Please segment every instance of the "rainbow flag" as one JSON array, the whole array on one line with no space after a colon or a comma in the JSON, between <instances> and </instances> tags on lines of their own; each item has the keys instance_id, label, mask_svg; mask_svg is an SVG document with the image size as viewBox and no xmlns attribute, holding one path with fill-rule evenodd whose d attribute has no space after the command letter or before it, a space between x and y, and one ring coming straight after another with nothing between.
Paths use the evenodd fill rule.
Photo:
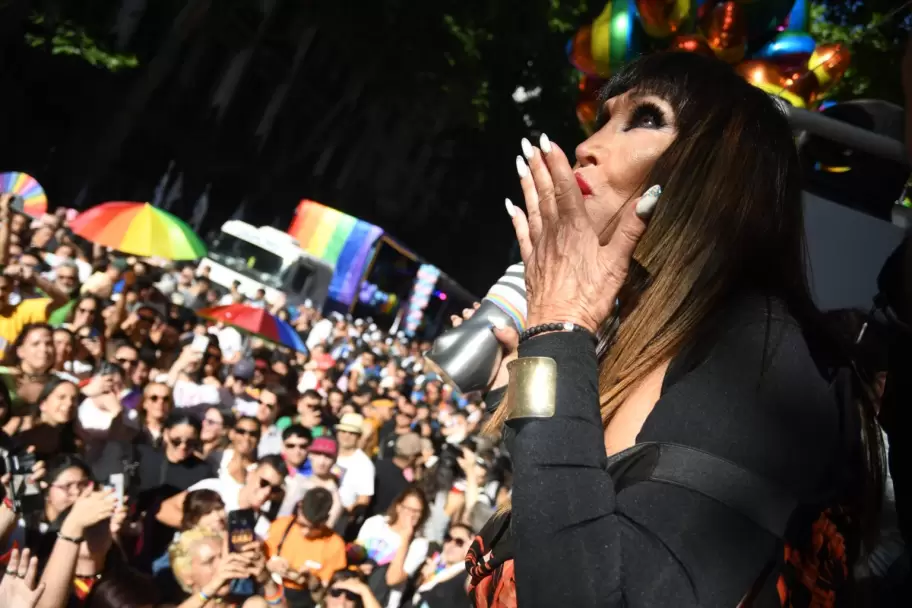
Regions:
<instances>
[{"instance_id":1,"label":"rainbow flag","mask_svg":"<svg viewBox=\"0 0 912 608\"><path fill-rule=\"evenodd\" d=\"M329 287L329 297L346 305L350 305L354 299L375 244L384 231L380 228L364 221L313 201L304 199L299 203L288 233L296 239L304 250L334 266L335 271Z\"/></svg>"}]
</instances>

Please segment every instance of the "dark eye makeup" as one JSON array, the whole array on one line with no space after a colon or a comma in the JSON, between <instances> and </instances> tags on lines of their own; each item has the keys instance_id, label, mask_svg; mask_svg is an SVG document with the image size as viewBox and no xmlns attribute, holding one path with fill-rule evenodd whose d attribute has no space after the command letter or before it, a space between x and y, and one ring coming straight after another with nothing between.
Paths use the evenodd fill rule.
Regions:
<instances>
[{"instance_id":1,"label":"dark eye makeup","mask_svg":"<svg viewBox=\"0 0 912 608\"><path fill-rule=\"evenodd\" d=\"M630 113L630 118L623 131L627 131L638 128L656 129L664 127L669 123L662 109L658 104L648 101L639 101ZM596 123L596 130L600 129L609 122L611 116L604 105L600 110Z\"/></svg>"}]
</instances>

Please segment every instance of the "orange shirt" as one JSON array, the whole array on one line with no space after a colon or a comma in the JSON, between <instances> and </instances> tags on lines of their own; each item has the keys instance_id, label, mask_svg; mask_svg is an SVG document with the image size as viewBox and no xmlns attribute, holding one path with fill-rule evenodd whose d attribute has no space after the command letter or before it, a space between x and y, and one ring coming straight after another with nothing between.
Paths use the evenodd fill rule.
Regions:
<instances>
[{"instance_id":1,"label":"orange shirt","mask_svg":"<svg viewBox=\"0 0 912 608\"><path fill-rule=\"evenodd\" d=\"M326 534L317 538L306 538L297 523L291 524L296 518L295 514L277 518L270 526L266 541L267 553L269 557L277 556L287 559L290 568L299 571L310 570L326 585L335 572L347 568L346 550L344 540L337 534L328 530ZM284 585L292 589L300 589L302 587L286 580Z\"/></svg>"}]
</instances>

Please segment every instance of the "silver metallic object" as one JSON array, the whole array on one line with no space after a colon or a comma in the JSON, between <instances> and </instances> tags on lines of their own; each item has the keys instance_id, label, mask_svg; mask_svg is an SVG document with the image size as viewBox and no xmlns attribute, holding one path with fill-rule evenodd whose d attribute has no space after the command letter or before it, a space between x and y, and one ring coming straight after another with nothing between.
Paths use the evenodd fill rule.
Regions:
<instances>
[{"instance_id":1,"label":"silver metallic object","mask_svg":"<svg viewBox=\"0 0 912 608\"><path fill-rule=\"evenodd\" d=\"M492 331L494 324L499 322L520 332L524 329L526 313L525 286L522 264L515 264L508 269L506 273L489 291L483 300L480 307L469 320L441 335L426 354L426 359L441 377L464 393L487 389L501 361L502 349Z\"/></svg>"}]
</instances>

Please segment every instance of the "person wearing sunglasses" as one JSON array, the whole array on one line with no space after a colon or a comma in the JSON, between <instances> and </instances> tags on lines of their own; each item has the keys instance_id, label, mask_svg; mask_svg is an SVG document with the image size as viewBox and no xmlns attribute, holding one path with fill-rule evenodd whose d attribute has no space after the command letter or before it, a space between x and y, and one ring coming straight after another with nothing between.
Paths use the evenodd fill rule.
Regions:
<instances>
[{"instance_id":1,"label":"person wearing sunglasses","mask_svg":"<svg viewBox=\"0 0 912 608\"><path fill-rule=\"evenodd\" d=\"M421 574L421 582L410 605L425 608L453 608L466 606L465 577L465 558L474 536L473 531L464 524L457 523L451 525L445 536L441 551L429 557Z\"/></svg>"},{"instance_id":2,"label":"person wearing sunglasses","mask_svg":"<svg viewBox=\"0 0 912 608\"><path fill-rule=\"evenodd\" d=\"M259 403L256 416L262 427L262 435L258 447L258 456L262 457L271 454L280 454L283 449L282 431L276 424L279 412L283 410L287 397L287 391L279 385L269 385L259 393Z\"/></svg>"},{"instance_id":3,"label":"person wearing sunglasses","mask_svg":"<svg viewBox=\"0 0 912 608\"><path fill-rule=\"evenodd\" d=\"M229 477L222 476L205 479L191 486L188 490L175 495L163 502L156 517L159 522L174 528L179 527L183 512L183 503L188 492L203 489L216 491L222 499L228 512L240 509L252 509L256 515L255 533L260 538L265 538L271 523L268 513L272 510L273 505L281 504L285 493L284 481L288 470L280 455L271 455L262 458L247 472L245 483L240 483Z\"/></svg>"},{"instance_id":4,"label":"person wearing sunglasses","mask_svg":"<svg viewBox=\"0 0 912 608\"><path fill-rule=\"evenodd\" d=\"M221 452L214 452L209 456L209 460L216 469L219 477L230 479L239 485L245 483L248 470L252 468L257 458L257 448L261 434L260 422L255 418L247 416L240 416L228 434L230 442L230 447Z\"/></svg>"},{"instance_id":5,"label":"person wearing sunglasses","mask_svg":"<svg viewBox=\"0 0 912 608\"><path fill-rule=\"evenodd\" d=\"M197 482L214 476L214 471L210 464L195 456L195 452L200 443L201 421L193 415L178 410L168 415L162 426L162 440L160 449L145 445L137 445L140 491L155 491L159 497L165 498L186 490Z\"/></svg>"},{"instance_id":6,"label":"person wearing sunglasses","mask_svg":"<svg viewBox=\"0 0 912 608\"><path fill-rule=\"evenodd\" d=\"M333 575L323 600L319 608L382 608L382 606L371 591L361 574L355 570L340 570Z\"/></svg>"}]
</instances>

